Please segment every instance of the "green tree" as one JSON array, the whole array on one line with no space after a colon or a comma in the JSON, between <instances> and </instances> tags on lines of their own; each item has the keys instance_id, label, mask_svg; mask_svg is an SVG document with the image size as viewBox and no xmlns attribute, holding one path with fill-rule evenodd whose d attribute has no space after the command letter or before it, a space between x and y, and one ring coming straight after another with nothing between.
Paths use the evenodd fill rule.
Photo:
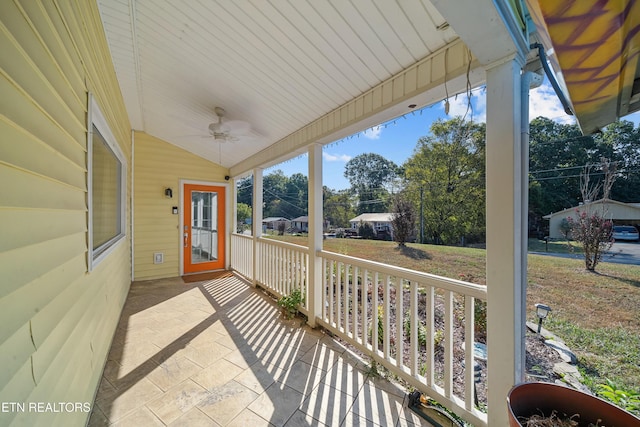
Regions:
<instances>
[{"instance_id":1,"label":"green tree","mask_svg":"<svg viewBox=\"0 0 640 427\"><path fill-rule=\"evenodd\" d=\"M237 232L242 232L247 229L250 228L247 223L247 219L252 219L252 207L244 203L239 202L236 209L237 213Z\"/></svg>"},{"instance_id":2,"label":"green tree","mask_svg":"<svg viewBox=\"0 0 640 427\"><path fill-rule=\"evenodd\" d=\"M592 136L583 136L577 125L570 125L557 123L548 118L538 117L530 122L530 162L529 209L535 218L540 218L544 215L577 205L581 200L579 184L579 175L582 168L594 158L589 154L596 151L597 145Z\"/></svg>"},{"instance_id":3,"label":"green tree","mask_svg":"<svg viewBox=\"0 0 640 427\"><path fill-rule=\"evenodd\" d=\"M263 201L264 205L263 214L264 217L285 217L291 219L307 214L308 196L308 182L307 177L299 173L294 174L290 177L285 176L282 170L277 170L263 177Z\"/></svg>"},{"instance_id":4,"label":"green tree","mask_svg":"<svg viewBox=\"0 0 640 427\"><path fill-rule=\"evenodd\" d=\"M616 175L616 179L611 189L611 199L623 202L636 202L640 201L640 197L638 194L638 188L640 188L640 126L634 129L632 122L624 120L614 122L606 127L601 134L594 136L597 141L601 141L600 145L605 148L598 151L599 157L604 157L609 158L617 171ZM599 175L598 178L602 179L604 175Z\"/></svg>"},{"instance_id":5,"label":"green tree","mask_svg":"<svg viewBox=\"0 0 640 427\"><path fill-rule=\"evenodd\" d=\"M243 203L251 207L253 203L253 175L245 178L238 180L236 185L237 197L237 203Z\"/></svg>"},{"instance_id":6,"label":"green tree","mask_svg":"<svg viewBox=\"0 0 640 427\"><path fill-rule=\"evenodd\" d=\"M325 186L324 191L324 215L331 225L336 227L347 228L350 226L349 220L355 217L354 202L348 190L343 190L335 192Z\"/></svg>"},{"instance_id":7,"label":"green tree","mask_svg":"<svg viewBox=\"0 0 640 427\"><path fill-rule=\"evenodd\" d=\"M398 166L393 162L376 153L364 153L353 158L346 163L344 175L349 181L351 185L351 190L357 195L358 201L357 213L374 212L385 212L389 206L389 192L388 187L391 186L398 173Z\"/></svg>"},{"instance_id":8,"label":"green tree","mask_svg":"<svg viewBox=\"0 0 640 427\"><path fill-rule=\"evenodd\" d=\"M459 117L447 121L439 120L433 123L430 129L430 135L420 138L412 156L404 164L407 194L415 206L422 206L422 215L426 234L429 240L437 244L455 244L462 238L477 240L483 240L485 227L485 184L484 180L485 160L485 125L463 120Z\"/></svg>"}]
</instances>

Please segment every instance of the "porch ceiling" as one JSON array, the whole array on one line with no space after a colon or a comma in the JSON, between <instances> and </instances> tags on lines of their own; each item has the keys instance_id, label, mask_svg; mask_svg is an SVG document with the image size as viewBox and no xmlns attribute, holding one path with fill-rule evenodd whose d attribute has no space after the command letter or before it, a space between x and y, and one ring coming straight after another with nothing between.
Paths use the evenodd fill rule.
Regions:
<instances>
[{"instance_id":1,"label":"porch ceiling","mask_svg":"<svg viewBox=\"0 0 640 427\"><path fill-rule=\"evenodd\" d=\"M283 1L213 0L204 2L187 0L98 0L104 27L132 127L162 139L226 167L233 166L316 120L447 45L459 41L458 36L429 0L400 1L374 0L342 1ZM226 109L226 119L247 121L253 131L233 142L219 143L209 136L208 127L215 120L214 107Z\"/></svg>"}]
</instances>

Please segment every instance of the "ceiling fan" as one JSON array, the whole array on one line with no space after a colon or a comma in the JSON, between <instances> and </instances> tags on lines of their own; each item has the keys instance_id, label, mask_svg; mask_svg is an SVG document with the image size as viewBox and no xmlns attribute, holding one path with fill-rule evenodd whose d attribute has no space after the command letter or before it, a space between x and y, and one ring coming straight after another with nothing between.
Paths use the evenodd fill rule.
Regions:
<instances>
[{"instance_id":1,"label":"ceiling fan","mask_svg":"<svg viewBox=\"0 0 640 427\"><path fill-rule=\"evenodd\" d=\"M215 107L214 111L217 117L217 122L211 123L208 127L210 136L213 136L214 140L221 142L232 141L236 141L249 135L251 131L251 127L249 123L241 120L224 120L225 110L220 107Z\"/></svg>"}]
</instances>

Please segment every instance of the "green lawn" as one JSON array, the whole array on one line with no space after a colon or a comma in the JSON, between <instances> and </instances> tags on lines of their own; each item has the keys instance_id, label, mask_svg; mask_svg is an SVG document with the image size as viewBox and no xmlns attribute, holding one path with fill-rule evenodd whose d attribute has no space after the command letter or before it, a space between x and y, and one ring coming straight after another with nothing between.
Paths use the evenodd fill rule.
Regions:
<instances>
[{"instance_id":1,"label":"green lawn","mask_svg":"<svg viewBox=\"0 0 640 427\"><path fill-rule=\"evenodd\" d=\"M583 259L571 259L530 254L528 258L528 289L527 298L530 320L534 320L534 304L540 302L551 306L554 310L545 322L545 327L562 337L577 354L587 384L592 388L609 378L627 390L640 392L640 266L605 263L598 264L596 273L586 272ZM414 244L409 244L403 249L392 242L348 239L328 239L323 242L325 250L481 284L486 284L485 273L485 251L480 249ZM296 236L280 236L275 238L306 246L308 238ZM557 242L549 245L560 252L567 244Z\"/></svg>"}]
</instances>

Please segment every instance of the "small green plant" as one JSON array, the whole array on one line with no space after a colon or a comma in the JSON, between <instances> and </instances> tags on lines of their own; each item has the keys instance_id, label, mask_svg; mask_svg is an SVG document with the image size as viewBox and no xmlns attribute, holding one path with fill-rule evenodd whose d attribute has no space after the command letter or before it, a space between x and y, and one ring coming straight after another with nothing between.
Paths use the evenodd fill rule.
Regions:
<instances>
[{"instance_id":1,"label":"small green plant","mask_svg":"<svg viewBox=\"0 0 640 427\"><path fill-rule=\"evenodd\" d=\"M299 305L304 303L304 298L300 289L296 288L288 295L281 297L278 301L278 305L283 308L286 318L289 319L293 318L297 314Z\"/></svg>"},{"instance_id":2,"label":"small green plant","mask_svg":"<svg viewBox=\"0 0 640 427\"><path fill-rule=\"evenodd\" d=\"M384 310L382 305L378 305L377 309L378 311L377 327L378 333L378 341L379 345L382 345L384 341Z\"/></svg>"},{"instance_id":3,"label":"small green plant","mask_svg":"<svg viewBox=\"0 0 640 427\"><path fill-rule=\"evenodd\" d=\"M417 339L420 347L426 347L427 339L427 333L426 326L421 323L423 322L418 322ZM407 336L410 337L411 335L411 320L409 314L406 314L404 321L404 326Z\"/></svg>"},{"instance_id":4,"label":"small green plant","mask_svg":"<svg viewBox=\"0 0 640 427\"><path fill-rule=\"evenodd\" d=\"M444 331L440 330L436 330L434 336L434 347L438 347L441 346L444 340Z\"/></svg>"},{"instance_id":5,"label":"small green plant","mask_svg":"<svg viewBox=\"0 0 640 427\"><path fill-rule=\"evenodd\" d=\"M600 384L597 386L598 390L598 395L603 398L628 411L636 413L640 412L640 394L635 392L621 389L614 382L607 378L606 380L606 384Z\"/></svg>"}]
</instances>

